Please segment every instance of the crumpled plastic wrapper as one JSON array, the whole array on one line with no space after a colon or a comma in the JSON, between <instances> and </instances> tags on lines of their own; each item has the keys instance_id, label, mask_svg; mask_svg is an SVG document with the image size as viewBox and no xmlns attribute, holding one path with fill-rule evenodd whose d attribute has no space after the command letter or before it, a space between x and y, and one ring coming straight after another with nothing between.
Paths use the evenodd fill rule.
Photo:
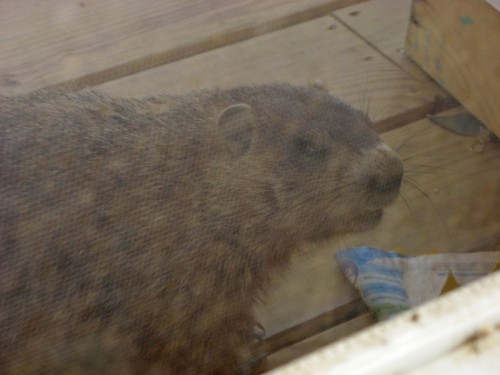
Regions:
<instances>
[{"instance_id":1,"label":"crumpled plastic wrapper","mask_svg":"<svg viewBox=\"0 0 500 375\"><path fill-rule=\"evenodd\" d=\"M443 293L456 287L464 285L482 277L498 268L500 263L500 252L451 253L415 256L407 256L366 246L345 249L335 254L335 259L348 279L360 293L361 297L368 306L377 320L385 319L435 298Z\"/></svg>"}]
</instances>

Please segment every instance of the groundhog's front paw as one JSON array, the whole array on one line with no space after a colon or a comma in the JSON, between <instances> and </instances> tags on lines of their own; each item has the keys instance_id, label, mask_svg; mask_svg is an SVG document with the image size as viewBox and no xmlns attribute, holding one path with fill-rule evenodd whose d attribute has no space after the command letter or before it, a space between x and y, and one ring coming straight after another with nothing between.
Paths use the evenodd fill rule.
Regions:
<instances>
[{"instance_id":1,"label":"groundhog's front paw","mask_svg":"<svg viewBox=\"0 0 500 375\"><path fill-rule=\"evenodd\" d=\"M253 323L251 338L252 336L251 348L250 353L247 360L242 363L239 367L238 375L249 375L258 374L263 371L263 364L267 357L267 353L263 352L263 343L265 339L265 329L261 323L257 322Z\"/></svg>"}]
</instances>

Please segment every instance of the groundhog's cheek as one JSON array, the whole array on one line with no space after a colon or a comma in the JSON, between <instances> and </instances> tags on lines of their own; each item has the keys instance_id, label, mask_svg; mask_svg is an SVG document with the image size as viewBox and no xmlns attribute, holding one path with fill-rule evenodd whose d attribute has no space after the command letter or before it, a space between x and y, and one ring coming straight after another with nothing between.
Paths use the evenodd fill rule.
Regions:
<instances>
[{"instance_id":1,"label":"groundhog's cheek","mask_svg":"<svg viewBox=\"0 0 500 375\"><path fill-rule=\"evenodd\" d=\"M335 223L335 233L339 234L343 233L356 232L366 231L372 229L378 225L381 220L383 215L383 211L381 209L372 211L368 211L357 208L351 207L351 214L339 217Z\"/></svg>"},{"instance_id":2,"label":"groundhog's cheek","mask_svg":"<svg viewBox=\"0 0 500 375\"><path fill-rule=\"evenodd\" d=\"M378 210L374 211L368 211L361 214L357 223L357 230L362 231L371 229L378 225L381 220L383 215L383 211L381 210Z\"/></svg>"}]
</instances>

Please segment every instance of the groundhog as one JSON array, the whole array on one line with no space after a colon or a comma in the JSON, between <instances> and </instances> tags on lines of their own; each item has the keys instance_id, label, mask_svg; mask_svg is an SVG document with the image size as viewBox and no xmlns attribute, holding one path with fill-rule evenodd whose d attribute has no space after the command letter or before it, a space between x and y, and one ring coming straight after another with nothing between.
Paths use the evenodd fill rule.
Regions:
<instances>
[{"instance_id":1,"label":"groundhog","mask_svg":"<svg viewBox=\"0 0 500 375\"><path fill-rule=\"evenodd\" d=\"M204 90L184 95L166 95L133 99L117 98L94 92L70 93L45 89L32 94L0 98L0 373L5 375L160 374L251 374L255 337L253 306L264 297L273 276L285 268L292 254L304 243L324 239L336 234L370 229L380 221L383 209L397 198L403 174L403 164L372 129L366 115L317 87L280 84Z\"/></svg>"}]
</instances>

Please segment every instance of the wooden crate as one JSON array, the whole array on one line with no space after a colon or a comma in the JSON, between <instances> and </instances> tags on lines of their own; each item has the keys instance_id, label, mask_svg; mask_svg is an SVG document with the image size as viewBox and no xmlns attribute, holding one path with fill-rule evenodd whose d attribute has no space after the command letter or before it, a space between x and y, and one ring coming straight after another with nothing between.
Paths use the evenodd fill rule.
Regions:
<instances>
[{"instance_id":1,"label":"wooden crate","mask_svg":"<svg viewBox=\"0 0 500 375\"><path fill-rule=\"evenodd\" d=\"M411 16L406 42L406 52L416 63L458 100L473 114L500 137L500 11L483 0L455 0L451 1L433 0L424 1L413 0ZM498 0L489 0L493 3L499 4Z\"/></svg>"}]
</instances>

